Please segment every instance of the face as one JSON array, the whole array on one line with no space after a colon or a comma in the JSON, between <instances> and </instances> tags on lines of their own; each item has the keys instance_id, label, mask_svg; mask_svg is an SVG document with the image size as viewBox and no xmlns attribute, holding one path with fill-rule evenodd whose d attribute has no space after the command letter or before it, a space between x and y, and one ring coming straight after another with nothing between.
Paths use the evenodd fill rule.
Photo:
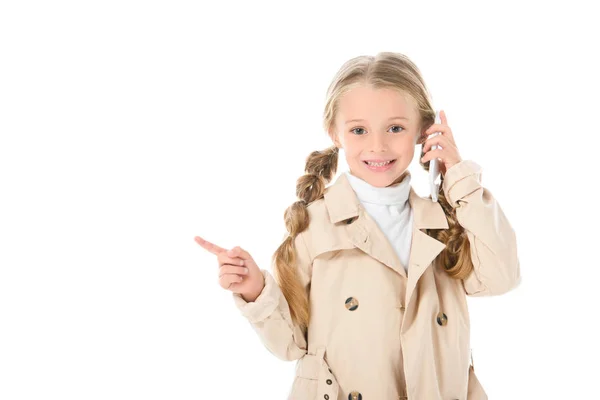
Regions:
<instances>
[{"instance_id":1,"label":"face","mask_svg":"<svg viewBox=\"0 0 600 400\"><path fill-rule=\"evenodd\" d=\"M334 130L330 135L336 146L344 149L345 157L351 173L376 187L386 187L395 181L409 166L415 153L415 146L423 142L425 138L420 133L419 114L411 98L393 89L375 89L367 85L362 85L353 88L341 96Z\"/></svg>"}]
</instances>

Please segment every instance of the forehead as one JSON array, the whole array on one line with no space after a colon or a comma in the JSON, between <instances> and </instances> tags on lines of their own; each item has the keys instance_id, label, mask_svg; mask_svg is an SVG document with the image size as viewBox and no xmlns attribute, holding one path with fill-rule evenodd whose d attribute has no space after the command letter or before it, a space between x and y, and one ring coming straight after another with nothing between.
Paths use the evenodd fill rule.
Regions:
<instances>
[{"instance_id":1,"label":"forehead","mask_svg":"<svg viewBox=\"0 0 600 400\"><path fill-rule=\"evenodd\" d=\"M416 116L416 109L410 96L395 89L383 88L376 89L368 85L360 85L351 89L340 97L338 106L338 116L344 119L373 117L374 118L386 118L390 116L403 116L413 120Z\"/></svg>"}]
</instances>

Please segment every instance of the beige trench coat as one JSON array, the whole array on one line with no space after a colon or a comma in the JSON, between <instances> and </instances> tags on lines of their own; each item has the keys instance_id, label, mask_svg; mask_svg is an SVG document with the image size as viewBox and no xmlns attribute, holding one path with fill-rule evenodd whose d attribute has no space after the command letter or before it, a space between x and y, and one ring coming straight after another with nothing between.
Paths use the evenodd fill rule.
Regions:
<instances>
[{"instance_id":1,"label":"beige trench coat","mask_svg":"<svg viewBox=\"0 0 600 400\"><path fill-rule=\"evenodd\" d=\"M516 287L521 280L515 233L497 201L481 183L481 166L470 160L464 160L449 169L444 176L443 190L452 207L457 208L457 219L468 235L474 270L464 281L451 278L435 260L446 245L424 233L425 229L448 229L448 224L441 206L429 198L417 195L411 185L409 199L414 218L408 275L385 235L361 205L345 175L341 174L326 190L324 198L308 205L310 220L309 228L296 238L297 260L301 277L309 293L311 317L307 337L292 322L286 300L270 272L262 269L266 285L255 302L246 303L240 295L233 293L235 304L251 324L268 350L282 360L297 360L295 377L288 399L301 400L379 400L398 399L421 400L479 400L488 398L473 371L470 344L470 324L466 296L500 295Z\"/></svg>"}]
</instances>

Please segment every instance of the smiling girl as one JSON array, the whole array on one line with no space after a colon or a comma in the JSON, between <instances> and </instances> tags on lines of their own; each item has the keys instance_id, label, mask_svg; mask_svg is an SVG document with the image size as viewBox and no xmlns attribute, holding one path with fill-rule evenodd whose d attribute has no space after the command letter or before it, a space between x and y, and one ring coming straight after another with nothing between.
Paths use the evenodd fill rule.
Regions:
<instances>
[{"instance_id":1,"label":"smiling girl","mask_svg":"<svg viewBox=\"0 0 600 400\"><path fill-rule=\"evenodd\" d=\"M359 56L344 63L328 88L323 125L333 144L330 148L311 153L306 161L306 174L297 180L297 200L285 211L285 223L288 233L273 257L273 273L259 268L248 252L237 246L229 251L196 236L197 243L217 256L220 286L233 292L234 301L271 353L284 360L298 360L289 400L367 400L400 399L421 400L488 399L475 374L470 351L470 325L466 296L500 295L514 289L521 280L515 233L493 194L481 184L482 168L472 160L462 160L444 111L440 112L441 124L434 124L435 113L425 83L416 65L403 54L385 52L372 56ZM409 167L417 145L421 145L420 165L428 172L431 159L438 158L442 177L438 203L417 194L412 187ZM332 184L341 150L350 169L340 174ZM427 139L431 133L440 131L439 135Z\"/></svg>"}]
</instances>

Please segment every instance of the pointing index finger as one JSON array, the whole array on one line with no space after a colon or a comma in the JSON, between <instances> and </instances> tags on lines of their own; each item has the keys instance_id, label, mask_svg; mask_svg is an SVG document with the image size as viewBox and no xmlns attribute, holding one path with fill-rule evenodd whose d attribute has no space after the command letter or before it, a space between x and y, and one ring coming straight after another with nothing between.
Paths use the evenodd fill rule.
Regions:
<instances>
[{"instance_id":1,"label":"pointing index finger","mask_svg":"<svg viewBox=\"0 0 600 400\"><path fill-rule=\"evenodd\" d=\"M194 238L197 243L205 249L214 254L217 255L222 252L226 251L226 250L210 242L209 242L198 236Z\"/></svg>"}]
</instances>

